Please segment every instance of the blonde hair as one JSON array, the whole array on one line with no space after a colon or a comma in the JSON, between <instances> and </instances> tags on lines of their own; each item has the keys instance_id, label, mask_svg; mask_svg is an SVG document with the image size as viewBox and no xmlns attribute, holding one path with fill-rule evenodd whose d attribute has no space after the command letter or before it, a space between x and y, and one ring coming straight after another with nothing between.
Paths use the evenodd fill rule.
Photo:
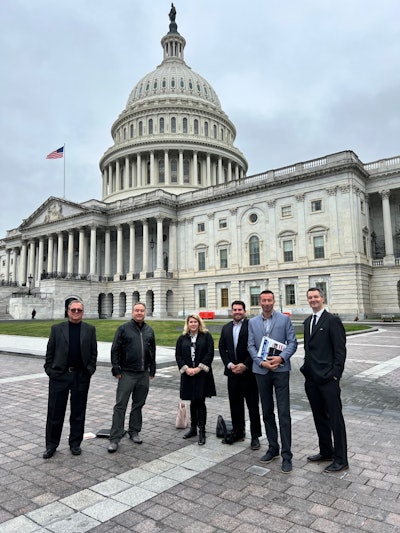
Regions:
<instances>
[{"instance_id":1,"label":"blonde hair","mask_svg":"<svg viewBox=\"0 0 400 533\"><path fill-rule=\"evenodd\" d=\"M198 314L194 313L191 314L190 314L186 317L185 324L183 330L184 335L189 333L189 329L188 324L190 318L194 318L198 323L199 324L198 329L199 332L204 333L208 331L203 320Z\"/></svg>"}]
</instances>

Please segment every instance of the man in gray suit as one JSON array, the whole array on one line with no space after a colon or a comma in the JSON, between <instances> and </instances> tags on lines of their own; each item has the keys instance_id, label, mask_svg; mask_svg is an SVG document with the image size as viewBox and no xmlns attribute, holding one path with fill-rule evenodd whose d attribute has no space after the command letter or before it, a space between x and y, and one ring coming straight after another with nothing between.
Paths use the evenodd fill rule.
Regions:
<instances>
[{"instance_id":1,"label":"man in gray suit","mask_svg":"<svg viewBox=\"0 0 400 533\"><path fill-rule=\"evenodd\" d=\"M49 379L48 409L46 427L46 449L42 456L46 460L53 456L59 444L63 426L68 399L70 395L70 425L69 444L72 455L81 455L81 443L83 439L87 400L91 376L96 371L97 355L97 344L95 327L82 321L84 309L83 303L79 300L72 300L68 306L68 321L52 326L47 348L44 367Z\"/></svg>"},{"instance_id":2,"label":"man in gray suit","mask_svg":"<svg viewBox=\"0 0 400 533\"><path fill-rule=\"evenodd\" d=\"M249 320L248 350L253 360L253 371L256 377L261 402L266 433L269 445L266 454L259 460L264 463L269 463L279 456L279 449L277 425L275 421L273 392L274 390L278 409L279 424L281 441L282 473L290 473L292 469L291 434L291 423L289 386L290 358L295 352L297 348L297 342L293 326L289 317L280 312L274 310L274 293L269 290L263 290L258 298L262 313ZM264 337L268 337L283 345L279 355L277 350L265 357L259 357L259 349Z\"/></svg>"}]
</instances>

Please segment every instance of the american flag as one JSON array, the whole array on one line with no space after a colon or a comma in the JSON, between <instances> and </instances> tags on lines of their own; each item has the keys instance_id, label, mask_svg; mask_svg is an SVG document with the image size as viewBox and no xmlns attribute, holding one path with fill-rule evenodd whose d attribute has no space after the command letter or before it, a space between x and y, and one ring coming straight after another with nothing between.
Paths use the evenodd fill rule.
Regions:
<instances>
[{"instance_id":1,"label":"american flag","mask_svg":"<svg viewBox=\"0 0 400 533\"><path fill-rule=\"evenodd\" d=\"M64 154L64 147L61 147L56 150L52 151L51 153L46 156L46 159L55 159L62 158Z\"/></svg>"}]
</instances>

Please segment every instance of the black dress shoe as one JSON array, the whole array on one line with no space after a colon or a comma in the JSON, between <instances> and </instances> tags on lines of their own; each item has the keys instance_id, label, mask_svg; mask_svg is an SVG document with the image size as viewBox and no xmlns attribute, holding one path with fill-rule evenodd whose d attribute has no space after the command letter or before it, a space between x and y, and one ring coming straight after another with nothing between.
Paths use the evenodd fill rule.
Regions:
<instances>
[{"instance_id":1,"label":"black dress shoe","mask_svg":"<svg viewBox=\"0 0 400 533\"><path fill-rule=\"evenodd\" d=\"M198 441L198 445L205 445L206 441L206 439L205 430L200 430L199 433Z\"/></svg>"},{"instance_id":2,"label":"black dress shoe","mask_svg":"<svg viewBox=\"0 0 400 533\"><path fill-rule=\"evenodd\" d=\"M47 459L51 458L54 454L56 450L57 449L46 449L44 453L43 454L43 459Z\"/></svg>"},{"instance_id":3,"label":"black dress shoe","mask_svg":"<svg viewBox=\"0 0 400 533\"><path fill-rule=\"evenodd\" d=\"M70 450L72 455L81 455L82 451L80 447L78 446L76 447L71 447Z\"/></svg>"},{"instance_id":4,"label":"black dress shoe","mask_svg":"<svg viewBox=\"0 0 400 533\"><path fill-rule=\"evenodd\" d=\"M324 469L324 472L329 473L335 473L343 471L349 469L349 467L348 463L343 464L335 462L333 462Z\"/></svg>"},{"instance_id":5,"label":"black dress shoe","mask_svg":"<svg viewBox=\"0 0 400 533\"><path fill-rule=\"evenodd\" d=\"M197 429L195 427L191 427L188 432L185 433L182 438L185 439L187 439L193 437L197 435Z\"/></svg>"},{"instance_id":6,"label":"black dress shoe","mask_svg":"<svg viewBox=\"0 0 400 533\"><path fill-rule=\"evenodd\" d=\"M323 455L319 453L311 456L309 456L307 457L307 461L311 462L315 462L332 461L333 459L334 458L330 455Z\"/></svg>"}]
</instances>

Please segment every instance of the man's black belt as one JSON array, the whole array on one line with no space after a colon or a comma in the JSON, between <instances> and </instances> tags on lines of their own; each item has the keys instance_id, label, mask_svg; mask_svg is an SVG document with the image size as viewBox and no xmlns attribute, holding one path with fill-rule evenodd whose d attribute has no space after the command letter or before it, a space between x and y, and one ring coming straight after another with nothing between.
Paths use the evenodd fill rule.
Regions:
<instances>
[{"instance_id":1,"label":"man's black belt","mask_svg":"<svg viewBox=\"0 0 400 533\"><path fill-rule=\"evenodd\" d=\"M68 367L67 370L70 373L80 371L84 369L81 367L76 367L70 366L72 367Z\"/></svg>"}]
</instances>

